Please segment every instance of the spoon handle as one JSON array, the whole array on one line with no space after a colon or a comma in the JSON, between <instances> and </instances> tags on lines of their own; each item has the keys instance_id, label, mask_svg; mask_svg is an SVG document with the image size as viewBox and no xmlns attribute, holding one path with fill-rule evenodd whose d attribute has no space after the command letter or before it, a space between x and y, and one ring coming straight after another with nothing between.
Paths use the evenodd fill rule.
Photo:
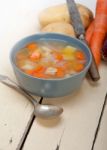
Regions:
<instances>
[{"instance_id":1,"label":"spoon handle","mask_svg":"<svg viewBox=\"0 0 107 150\"><path fill-rule=\"evenodd\" d=\"M34 97L32 96L26 91L22 88L16 83L9 78L8 77L6 78L5 79L5 80L1 80L0 81L0 82L13 89L23 95L28 99L30 100L30 101L34 106L38 103L36 99L32 98ZM8 83L9 82L4 81L6 80L7 79L13 84ZM14 84L15 84L16 85L12 85Z\"/></svg>"}]
</instances>

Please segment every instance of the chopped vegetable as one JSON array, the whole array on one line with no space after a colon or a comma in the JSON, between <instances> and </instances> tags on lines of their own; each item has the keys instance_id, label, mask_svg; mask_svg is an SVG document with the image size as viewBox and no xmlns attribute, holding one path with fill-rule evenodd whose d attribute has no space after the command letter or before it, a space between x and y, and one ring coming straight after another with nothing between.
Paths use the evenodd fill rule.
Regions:
<instances>
[{"instance_id":1,"label":"chopped vegetable","mask_svg":"<svg viewBox=\"0 0 107 150\"><path fill-rule=\"evenodd\" d=\"M44 72L45 72L45 67L43 66L39 66L37 67L36 67L33 73L33 76L40 78L47 78L47 77Z\"/></svg>"},{"instance_id":2,"label":"chopped vegetable","mask_svg":"<svg viewBox=\"0 0 107 150\"><path fill-rule=\"evenodd\" d=\"M84 60L85 58L85 56L83 52L78 50L78 51L75 52L75 55L78 60Z\"/></svg>"},{"instance_id":3,"label":"chopped vegetable","mask_svg":"<svg viewBox=\"0 0 107 150\"><path fill-rule=\"evenodd\" d=\"M86 58L84 53L82 50L78 50L77 48L62 42L62 46L61 44L61 40L60 42L56 42L56 41L52 43L52 40L50 43L45 41L42 46L42 41L38 43L31 43L26 46L17 53L16 58L16 63L19 68L24 72L29 75L36 77L45 79L49 79L62 78L67 77L73 74L75 74L83 70L85 66L86 60ZM54 49L52 48L53 46L54 48ZM47 48L46 46L47 44ZM58 46L58 50L57 48ZM76 65L73 65L74 64Z\"/></svg>"},{"instance_id":4,"label":"chopped vegetable","mask_svg":"<svg viewBox=\"0 0 107 150\"><path fill-rule=\"evenodd\" d=\"M63 60L63 55L61 53L55 52L54 51L54 56L56 60L61 61Z\"/></svg>"},{"instance_id":5,"label":"chopped vegetable","mask_svg":"<svg viewBox=\"0 0 107 150\"><path fill-rule=\"evenodd\" d=\"M31 43L26 46L30 51L32 51L36 50L38 46L37 45L36 43Z\"/></svg>"},{"instance_id":6,"label":"chopped vegetable","mask_svg":"<svg viewBox=\"0 0 107 150\"><path fill-rule=\"evenodd\" d=\"M34 74L34 70L25 70L25 73L29 75L33 75Z\"/></svg>"},{"instance_id":7,"label":"chopped vegetable","mask_svg":"<svg viewBox=\"0 0 107 150\"><path fill-rule=\"evenodd\" d=\"M38 66L35 68L35 72L43 72L45 69L45 67L43 66Z\"/></svg>"},{"instance_id":8,"label":"chopped vegetable","mask_svg":"<svg viewBox=\"0 0 107 150\"><path fill-rule=\"evenodd\" d=\"M68 61L70 62L65 62L62 67L63 70L67 73L69 73L72 69L72 61Z\"/></svg>"},{"instance_id":9,"label":"chopped vegetable","mask_svg":"<svg viewBox=\"0 0 107 150\"><path fill-rule=\"evenodd\" d=\"M58 78L63 77L64 77L65 73L64 75L64 71L61 67L57 67L57 70L56 75Z\"/></svg>"},{"instance_id":10,"label":"chopped vegetable","mask_svg":"<svg viewBox=\"0 0 107 150\"><path fill-rule=\"evenodd\" d=\"M48 67L45 72L45 74L54 75L55 75L56 71L57 73L57 68L52 67Z\"/></svg>"},{"instance_id":11,"label":"chopped vegetable","mask_svg":"<svg viewBox=\"0 0 107 150\"><path fill-rule=\"evenodd\" d=\"M84 64L75 63L73 67L74 69L74 71L79 72L83 70L84 66Z\"/></svg>"},{"instance_id":12,"label":"chopped vegetable","mask_svg":"<svg viewBox=\"0 0 107 150\"><path fill-rule=\"evenodd\" d=\"M34 68L33 66L29 64L26 64L21 67L21 68L25 70L35 69Z\"/></svg>"},{"instance_id":13,"label":"chopped vegetable","mask_svg":"<svg viewBox=\"0 0 107 150\"><path fill-rule=\"evenodd\" d=\"M71 46L66 46L62 51L62 53L67 55L71 55L75 52L76 48Z\"/></svg>"},{"instance_id":14,"label":"chopped vegetable","mask_svg":"<svg viewBox=\"0 0 107 150\"><path fill-rule=\"evenodd\" d=\"M35 61L39 60L41 57L41 53L39 51L35 51L35 53L34 51L30 57L30 60Z\"/></svg>"},{"instance_id":15,"label":"chopped vegetable","mask_svg":"<svg viewBox=\"0 0 107 150\"><path fill-rule=\"evenodd\" d=\"M74 47L70 46L66 46L62 51L63 56L65 60L74 60L74 53L76 49Z\"/></svg>"},{"instance_id":16,"label":"chopped vegetable","mask_svg":"<svg viewBox=\"0 0 107 150\"><path fill-rule=\"evenodd\" d=\"M18 62L18 66L23 70L31 70L35 68L36 64L35 63L28 60L23 60L25 59L21 60Z\"/></svg>"}]
</instances>

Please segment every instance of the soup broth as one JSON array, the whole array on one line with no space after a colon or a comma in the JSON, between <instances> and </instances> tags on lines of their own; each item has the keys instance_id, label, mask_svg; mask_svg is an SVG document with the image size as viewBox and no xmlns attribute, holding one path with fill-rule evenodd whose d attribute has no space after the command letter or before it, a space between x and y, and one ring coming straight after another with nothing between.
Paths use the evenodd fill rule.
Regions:
<instances>
[{"instance_id":1,"label":"soup broth","mask_svg":"<svg viewBox=\"0 0 107 150\"><path fill-rule=\"evenodd\" d=\"M28 44L17 52L16 57L16 64L18 67L20 69L25 73L34 77L48 79L55 79L68 77L72 75L76 74L82 71L84 68L86 64L86 57L83 51L69 44L63 42L59 42L55 41L56 42L48 41L43 41L39 42L33 42Z\"/></svg>"}]
</instances>

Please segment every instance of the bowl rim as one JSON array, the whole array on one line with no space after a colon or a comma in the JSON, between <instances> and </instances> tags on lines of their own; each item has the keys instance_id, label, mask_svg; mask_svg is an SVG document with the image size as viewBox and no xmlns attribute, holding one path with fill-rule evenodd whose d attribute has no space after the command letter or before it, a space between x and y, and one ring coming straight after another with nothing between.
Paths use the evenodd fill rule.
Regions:
<instances>
[{"instance_id":1,"label":"bowl rim","mask_svg":"<svg viewBox=\"0 0 107 150\"><path fill-rule=\"evenodd\" d=\"M13 67L14 65L15 69L22 74L24 74L26 77L31 78L35 80L36 79L44 81L57 81L64 80L68 79L72 77L72 78L80 75L85 71L88 70L91 64L92 60L92 55L90 51L91 51L87 45L85 43L78 39L77 38L62 34L58 33L53 33L50 32L46 33L41 33L33 34L29 36L27 36L16 42L12 48L10 52L9 58L10 56L10 61ZM22 41L27 39L31 37L39 36L44 39L46 39L45 35L46 36L55 36L53 35L58 36L66 37L68 38L72 40L72 39L75 40L75 41L80 43L85 46L88 51L90 56L90 57L88 62L84 69L78 73L72 75L67 77L61 78L49 79L34 77L30 75L27 74L17 67L17 66L13 60L12 56L13 54L13 52L16 46L17 45ZM55 40L55 38L51 37L50 38L51 40ZM62 41L66 41L68 40L64 40ZM59 40L61 40L60 37Z\"/></svg>"}]
</instances>

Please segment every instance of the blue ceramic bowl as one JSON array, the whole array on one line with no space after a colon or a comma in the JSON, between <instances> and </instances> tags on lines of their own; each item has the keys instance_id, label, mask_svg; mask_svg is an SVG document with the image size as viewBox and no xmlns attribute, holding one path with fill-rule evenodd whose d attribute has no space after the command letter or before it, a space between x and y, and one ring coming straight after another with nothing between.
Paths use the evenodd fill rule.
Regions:
<instances>
[{"instance_id":1,"label":"blue ceramic bowl","mask_svg":"<svg viewBox=\"0 0 107 150\"><path fill-rule=\"evenodd\" d=\"M10 58L13 68L15 74L19 84L20 84L21 87L25 89L29 92L35 95L46 97L57 97L64 96L71 93L79 88L90 66L92 59L92 57L89 48L83 43L79 40L71 37L60 34L52 33L47 33L43 34L38 34L32 35L21 40L13 47L11 52L10 54ZM77 74L72 76L60 79L42 79L30 76L21 71L16 65L15 63L15 59L16 53L28 43L40 40L44 40L51 40L62 41L67 42L67 43L77 47L84 51L85 55L86 53L87 62L85 67L84 70Z\"/></svg>"}]
</instances>

